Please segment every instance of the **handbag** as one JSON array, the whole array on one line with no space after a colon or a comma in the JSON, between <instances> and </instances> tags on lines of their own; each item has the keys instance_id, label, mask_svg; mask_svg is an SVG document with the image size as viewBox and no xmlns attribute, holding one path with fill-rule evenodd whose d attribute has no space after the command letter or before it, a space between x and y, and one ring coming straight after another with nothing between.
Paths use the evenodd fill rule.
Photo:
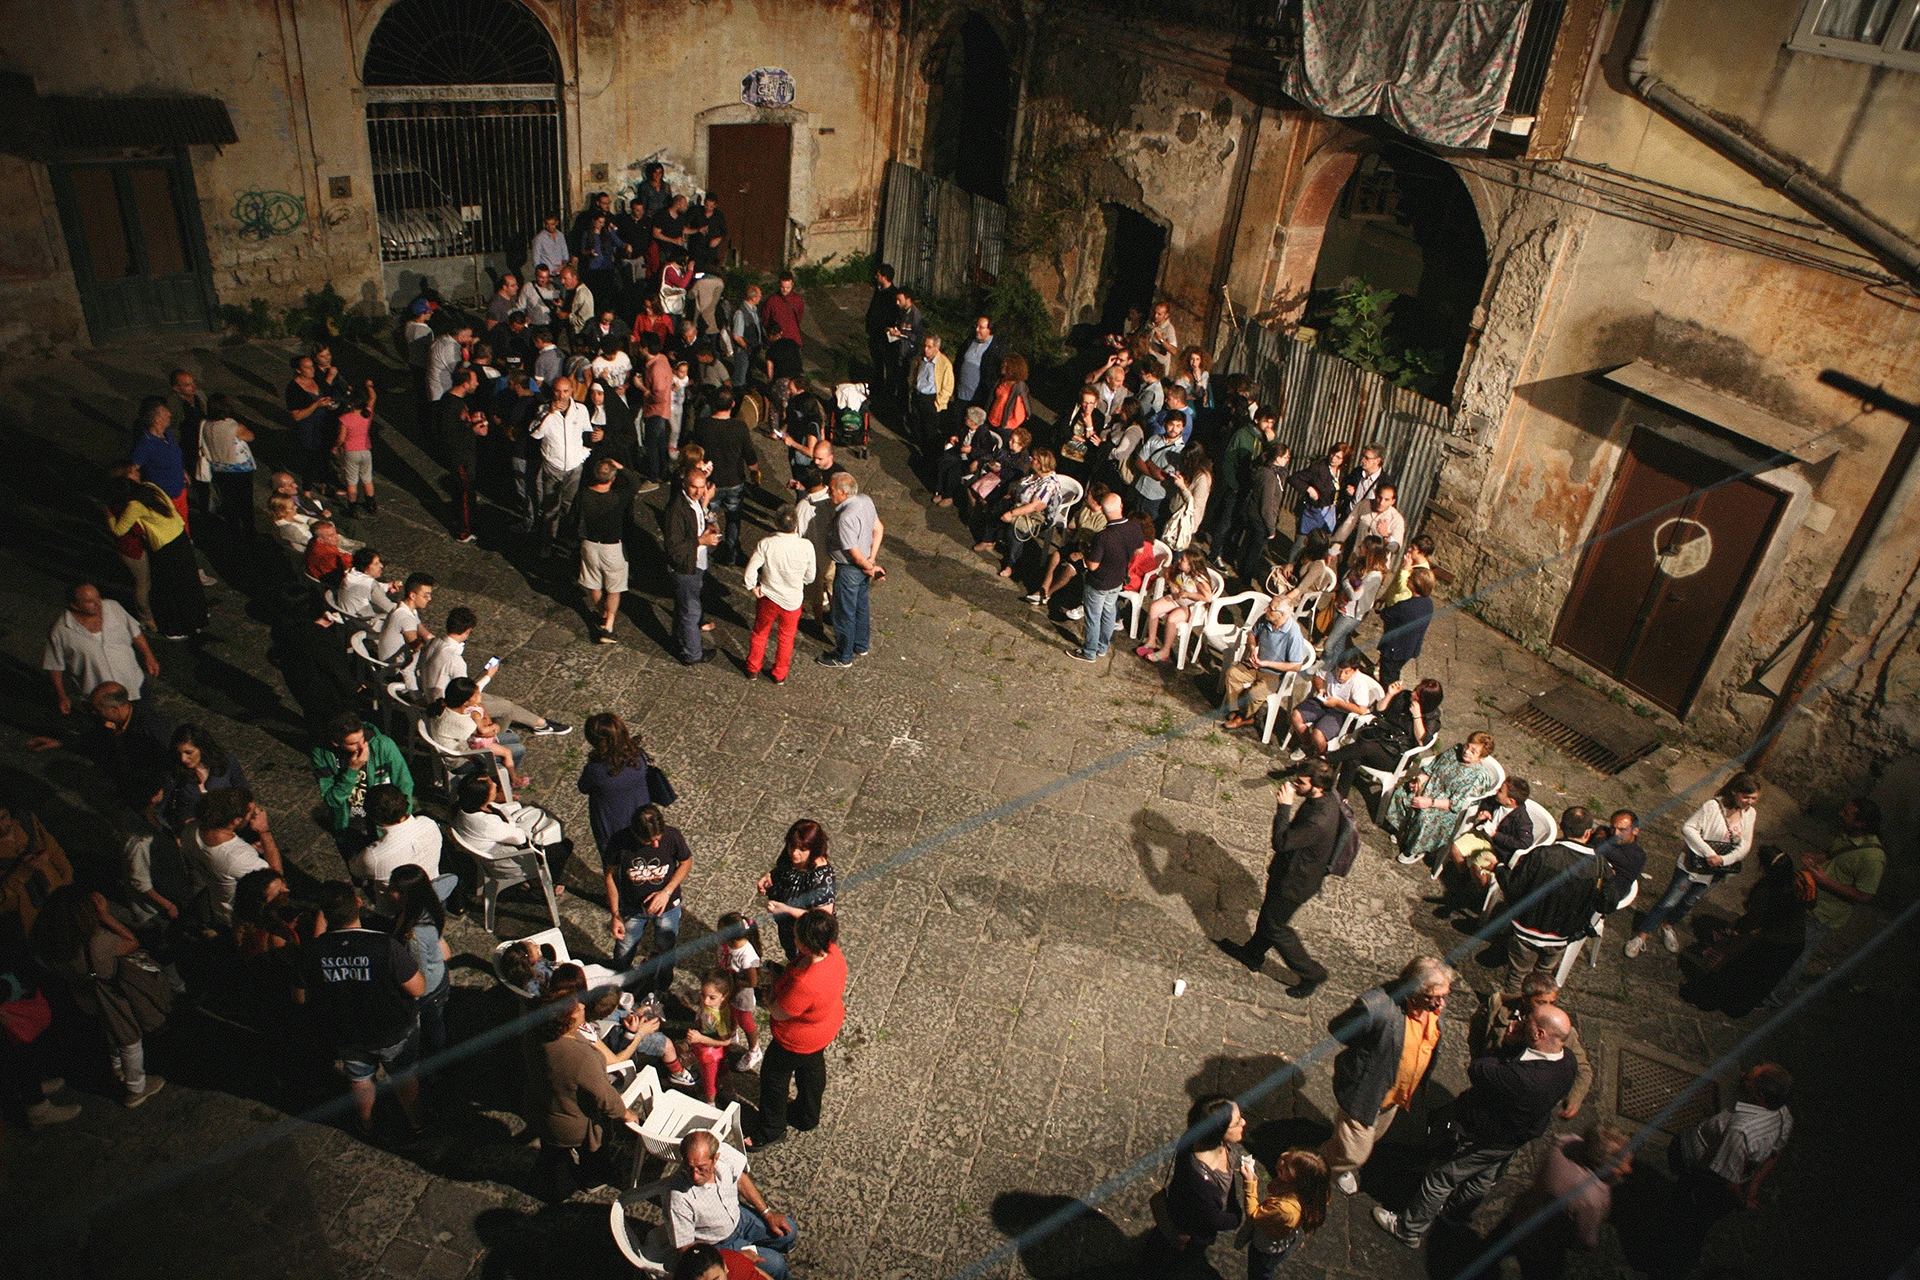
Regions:
<instances>
[{"instance_id":1,"label":"handbag","mask_svg":"<svg viewBox=\"0 0 1920 1280\"><path fill-rule=\"evenodd\" d=\"M669 778L661 768L649 760L646 765L646 778L650 802L659 805L671 805L678 799L677 794Z\"/></svg>"},{"instance_id":2,"label":"handbag","mask_svg":"<svg viewBox=\"0 0 1920 1280\"><path fill-rule=\"evenodd\" d=\"M52 1021L52 1009L43 992L36 990L29 994L0 1004L0 1034L17 1044L30 1044L49 1028Z\"/></svg>"},{"instance_id":3,"label":"handbag","mask_svg":"<svg viewBox=\"0 0 1920 1280\"><path fill-rule=\"evenodd\" d=\"M1015 517L1011 523L1014 533L1025 541L1036 537L1046 523L1046 513L1042 511L1022 514Z\"/></svg>"},{"instance_id":4,"label":"handbag","mask_svg":"<svg viewBox=\"0 0 1920 1280\"><path fill-rule=\"evenodd\" d=\"M131 1045L164 1026L170 1013L173 995L168 979L158 963L141 947L116 958L111 975L93 974L101 1014L115 1045Z\"/></svg>"}]
</instances>

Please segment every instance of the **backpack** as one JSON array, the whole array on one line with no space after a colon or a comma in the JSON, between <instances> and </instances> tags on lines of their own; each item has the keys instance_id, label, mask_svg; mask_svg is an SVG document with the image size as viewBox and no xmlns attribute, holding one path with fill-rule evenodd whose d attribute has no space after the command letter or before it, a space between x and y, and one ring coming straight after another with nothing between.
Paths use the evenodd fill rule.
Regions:
<instances>
[{"instance_id":1,"label":"backpack","mask_svg":"<svg viewBox=\"0 0 1920 1280\"><path fill-rule=\"evenodd\" d=\"M1349 804L1345 797L1338 797L1340 812L1333 855L1328 868L1328 876L1348 877L1360 847L1360 836Z\"/></svg>"}]
</instances>

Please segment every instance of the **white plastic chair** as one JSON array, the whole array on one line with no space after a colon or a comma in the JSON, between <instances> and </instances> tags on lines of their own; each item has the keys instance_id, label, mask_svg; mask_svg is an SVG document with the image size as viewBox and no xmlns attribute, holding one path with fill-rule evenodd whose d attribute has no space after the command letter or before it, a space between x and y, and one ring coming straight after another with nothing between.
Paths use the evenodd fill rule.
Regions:
<instances>
[{"instance_id":1,"label":"white plastic chair","mask_svg":"<svg viewBox=\"0 0 1920 1280\"><path fill-rule=\"evenodd\" d=\"M1558 841L1560 834L1557 822L1549 811L1530 797L1526 803L1535 834L1534 842L1526 849L1517 851L1508 865L1509 869L1528 853ZM1489 883L1488 892L1482 910L1482 918L1488 918L1502 896L1497 879Z\"/></svg>"},{"instance_id":2,"label":"white plastic chair","mask_svg":"<svg viewBox=\"0 0 1920 1280\"><path fill-rule=\"evenodd\" d=\"M555 965L573 962L565 942L562 930L557 926L521 938L505 940L496 945L491 954L491 963L497 979L504 987L525 999L536 998L531 990L514 985L503 972L501 961L507 950L531 942L535 947L550 946L555 950Z\"/></svg>"},{"instance_id":3,"label":"white plastic chair","mask_svg":"<svg viewBox=\"0 0 1920 1280\"><path fill-rule=\"evenodd\" d=\"M1193 609L1189 607L1187 619L1176 626L1175 633L1176 670L1183 670L1186 664L1186 654L1189 636L1197 629ZM1224 576L1216 570L1208 568L1206 574L1212 586L1214 601L1219 599L1225 584ZM1213 601L1209 601L1209 610ZM1202 619L1207 615L1203 612Z\"/></svg>"},{"instance_id":4,"label":"white plastic chair","mask_svg":"<svg viewBox=\"0 0 1920 1280\"><path fill-rule=\"evenodd\" d=\"M1057 513L1063 516L1071 511L1085 496L1084 487L1079 480L1062 473L1056 473L1059 490L1056 500L1047 513L1050 517Z\"/></svg>"},{"instance_id":5,"label":"white plastic chair","mask_svg":"<svg viewBox=\"0 0 1920 1280\"><path fill-rule=\"evenodd\" d=\"M1131 604L1129 635L1135 640L1139 639L1141 626L1147 603L1164 591L1166 569L1171 565L1173 552L1165 543L1157 540L1153 543L1156 566L1144 576L1139 591L1121 591L1116 604L1116 612L1120 604Z\"/></svg>"},{"instance_id":6,"label":"white plastic chair","mask_svg":"<svg viewBox=\"0 0 1920 1280\"><path fill-rule=\"evenodd\" d=\"M609 1226L617 1247L630 1264L648 1276L666 1276L679 1256L665 1221L668 1216L668 1195L679 1160L679 1144L690 1132L707 1131L745 1155L745 1131L737 1101L720 1110L684 1093L664 1088L652 1065L642 1068L622 1093L627 1106L643 1116L638 1126L629 1126L637 1135L631 1184L609 1205ZM643 1228L645 1234L636 1242L628 1207L651 1201L657 1203L663 1223ZM669 1162L664 1176L642 1184L640 1178L650 1154Z\"/></svg>"},{"instance_id":7,"label":"white plastic chair","mask_svg":"<svg viewBox=\"0 0 1920 1280\"><path fill-rule=\"evenodd\" d=\"M1380 786L1379 806L1384 806L1387 799L1405 776L1413 762L1430 754L1436 749L1440 732L1436 729L1426 742L1402 753L1394 769L1389 771L1367 766L1360 766L1359 772L1375 780Z\"/></svg>"},{"instance_id":8,"label":"white plastic chair","mask_svg":"<svg viewBox=\"0 0 1920 1280\"><path fill-rule=\"evenodd\" d=\"M1311 674L1318 652L1309 643L1305 661L1299 670L1284 673L1281 682L1275 691L1264 699L1261 741L1263 745L1269 743L1281 713L1297 705L1302 687L1311 688Z\"/></svg>"},{"instance_id":9,"label":"white plastic chair","mask_svg":"<svg viewBox=\"0 0 1920 1280\"><path fill-rule=\"evenodd\" d=\"M1315 616L1327 591L1323 590L1305 594L1293 608L1294 618L1301 627L1303 634L1311 636Z\"/></svg>"},{"instance_id":10,"label":"white plastic chair","mask_svg":"<svg viewBox=\"0 0 1920 1280\"><path fill-rule=\"evenodd\" d=\"M424 722L424 711L417 701L417 692L409 688L405 680L396 679L383 682L377 702L382 731L395 740L403 751L418 756L420 752L419 731ZM396 736L393 730L393 721L396 713L406 721L407 729Z\"/></svg>"},{"instance_id":11,"label":"white plastic chair","mask_svg":"<svg viewBox=\"0 0 1920 1280\"><path fill-rule=\"evenodd\" d=\"M524 883L537 882L541 889L555 930L560 926L558 904L545 847L564 838L564 828L552 815L531 806L519 806L513 818L534 840L538 834L547 834L549 839L522 846L492 842L480 849L456 829L449 826L448 833L454 844L473 857L483 882L484 926L489 933L495 929L498 899L504 890ZM522 822L521 815L529 815L530 821Z\"/></svg>"},{"instance_id":12,"label":"white plastic chair","mask_svg":"<svg viewBox=\"0 0 1920 1280\"><path fill-rule=\"evenodd\" d=\"M433 739L423 713L414 723L416 740L424 747L435 785L439 787L449 803L457 803L459 781L483 768L492 768L499 785L504 800L512 801L511 778L503 762L491 751L476 749L449 751Z\"/></svg>"},{"instance_id":13,"label":"white plastic chair","mask_svg":"<svg viewBox=\"0 0 1920 1280\"><path fill-rule=\"evenodd\" d=\"M1556 985L1564 987L1578 957L1588 941L1588 936L1573 941L1565 950L1555 976ZM1604 933L1605 916L1611 912L1595 912L1592 917L1590 929L1591 938L1594 943L1590 958L1590 967L1597 968L1601 949L1598 945ZM1618 911L1628 908L1637 898L1639 883L1635 881L1622 901L1611 910Z\"/></svg>"},{"instance_id":14,"label":"white plastic chair","mask_svg":"<svg viewBox=\"0 0 1920 1280\"><path fill-rule=\"evenodd\" d=\"M1229 663L1236 660L1253 626L1266 612L1271 603L1271 597L1259 591L1246 591L1230 596L1216 598L1208 604L1203 623L1184 628L1177 668L1183 669L1189 659L1187 637L1191 638L1192 659L1198 661L1209 648L1224 655ZM1244 606L1248 606L1243 617L1237 622L1222 615Z\"/></svg>"}]
</instances>

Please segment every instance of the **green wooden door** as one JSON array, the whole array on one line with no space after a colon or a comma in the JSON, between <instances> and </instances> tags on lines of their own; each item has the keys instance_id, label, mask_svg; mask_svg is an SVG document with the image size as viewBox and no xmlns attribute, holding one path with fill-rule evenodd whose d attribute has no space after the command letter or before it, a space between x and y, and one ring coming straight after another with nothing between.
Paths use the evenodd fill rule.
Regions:
<instances>
[{"instance_id":1,"label":"green wooden door","mask_svg":"<svg viewBox=\"0 0 1920 1280\"><path fill-rule=\"evenodd\" d=\"M210 330L213 294L204 238L200 229L190 167L183 156L54 164L50 170L82 304L94 342L148 332Z\"/></svg>"}]
</instances>

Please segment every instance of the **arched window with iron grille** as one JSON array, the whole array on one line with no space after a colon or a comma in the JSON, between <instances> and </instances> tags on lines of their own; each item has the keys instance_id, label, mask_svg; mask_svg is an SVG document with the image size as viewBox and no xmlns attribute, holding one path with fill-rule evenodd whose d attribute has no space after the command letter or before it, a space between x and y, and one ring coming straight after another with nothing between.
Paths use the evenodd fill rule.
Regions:
<instances>
[{"instance_id":1,"label":"arched window with iron grille","mask_svg":"<svg viewBox=\"0 0 1920 1280\"><path fill-rule=\"evenodd\" d=\"M565 217L559 59L551 38L537 17L517 0L399 0L382 17L370 40L362 68L382 261L468 258L494 272L518 268L530 239L548 213Z\"/></svg>"}]
</instances>

